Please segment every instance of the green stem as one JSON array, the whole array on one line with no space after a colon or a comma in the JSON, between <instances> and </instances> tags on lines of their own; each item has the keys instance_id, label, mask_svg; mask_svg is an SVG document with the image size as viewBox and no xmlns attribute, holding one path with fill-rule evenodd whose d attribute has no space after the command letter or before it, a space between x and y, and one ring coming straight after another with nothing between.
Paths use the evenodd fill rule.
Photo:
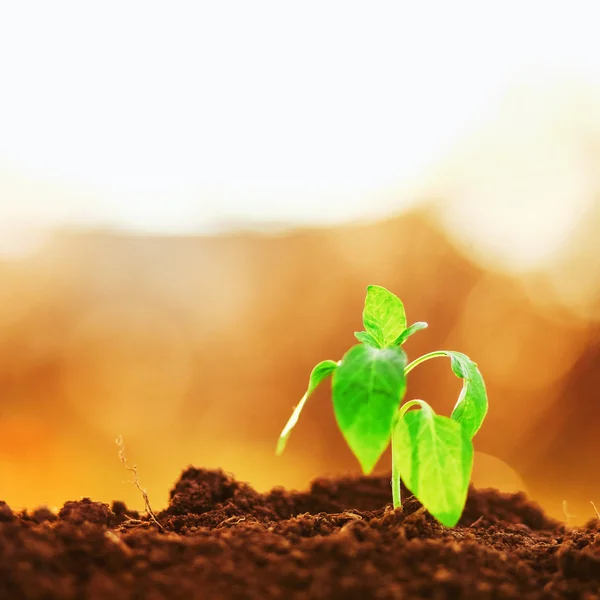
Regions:
<instances>
[{"instance_id":1,"label":"green stem","mask_svg":"<svg viewBox=\"0 0 600 600\"><path fill-rule=\"evenodd\" d=\"M398 418L401 419L407 411L411 408L415 406L419 406L422 408L431 410L429 406L423 401L419 399L414 399L405 403L400 409L398 414Z\"/></svg>"},{"instance_id":2,"label":"green stem","mask_svg":"<svg viewBox=\"0 0 600 600\"><path fill-rule=\"evenodd\" d=\"M393 508L395 509L402 506L401 489L400 473L398 467L395 457L394 446L394 433L392 432L391 444L392 458L392 478L391 482L392 488Z\"/></svg>"},{"instance_id":3,"label":"green stem","mask_svg":"<svg viewBox=\"0 0 600 600\"><path fill-rule=\"evenodd\" d=\"M448 356L446 351L435 351L424 355L416 359L406 366L404 370L405 376L417 366L422 363L430 359L438 357L446 357Z\"/></svg>"}]
</instances>

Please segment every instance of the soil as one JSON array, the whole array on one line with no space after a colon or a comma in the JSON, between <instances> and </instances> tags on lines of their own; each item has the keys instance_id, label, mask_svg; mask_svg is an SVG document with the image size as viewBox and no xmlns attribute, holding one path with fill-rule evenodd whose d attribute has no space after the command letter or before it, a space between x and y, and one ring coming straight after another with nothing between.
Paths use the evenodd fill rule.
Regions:
<instances>
[{"instance_id":1,"label":"soil","mask_svg":"<svg viewBox=\"0 0 600 600\"><path fill-rule=\"evenodd\" d=\"M290 492L277 488L263 495L223 472L188 467L171 492L169 507L156 516L161 527L118 502L109 505L86 499L66 503L57 515L45 508L15 513L4 503L0 503L0 599L218 600L223 599L341 599L354 600L492 598L600 600L600 521L592 520L583 528L569 528L551 519L522 494L507 494L492 490L471 490L460 524L452 530L441 526L410 496L401 509L391 509L389 478L366 477L314 480L308 492Z\"/></svg>"}]
</instances>

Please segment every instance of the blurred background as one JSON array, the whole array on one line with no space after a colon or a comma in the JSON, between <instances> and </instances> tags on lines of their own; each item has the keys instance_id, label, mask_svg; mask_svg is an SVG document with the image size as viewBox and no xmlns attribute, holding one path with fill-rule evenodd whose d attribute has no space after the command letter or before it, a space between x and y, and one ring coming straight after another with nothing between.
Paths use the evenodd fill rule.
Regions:
<instances>
[{"instance_id":1,"label":"blurred background","mask_svg":"<svg viewBox=\"0 0 600 600\"><path fill-rule=\"evenodd\" d=\"M563 499L575 524L593 517L590 501L600 503L600 58L593 2L343 2L48 3L23 1L0 6L0 497L14 507L55 506L85 495L104 502L119 498L142 510L143 501L119 461L115 438L122 433L129 462L136 463L155 510L166 505L169 490L186 465L223 468L264 491L277 484L302 490L315 476L357 473L359 468L335 426L328 383L310 399L283 457L274 457L275 442L292 409L304 393L311 368L322 359L339 359L355 341L367 284L382 284L404 299L409 321L425 320L431 326L406 343L409 358L434 349L457 349L476 359L487 382L490 414L476 438L475 485L526 491L552 515L563 519ZM426 398L439 413L450 414L461 386L444 360L427 363L412 373L407 398ZM391 459L386 454L375 472L388 473Z\"/></svg>"}]
</instances>

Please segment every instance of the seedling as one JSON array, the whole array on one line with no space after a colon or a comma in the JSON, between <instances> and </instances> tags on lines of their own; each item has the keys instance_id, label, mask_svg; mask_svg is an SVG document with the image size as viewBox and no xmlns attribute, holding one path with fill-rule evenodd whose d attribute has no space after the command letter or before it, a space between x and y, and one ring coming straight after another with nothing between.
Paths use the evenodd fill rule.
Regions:
<instances>
[{"instance_id":1,"label":"seedling","mask_svg":"<svg viewBox=\"0 0 600 600\"><path fill-rule=\"evenodd\" d=\"M464 508L473 464L473 437L481 426L487 412L488 404L484 381L476 363L460 352L450 351L437 351L426 354L408 364L402 345L412 334L427 327L427 323L418 322L408 327L404 307L400 299L382 286L368 286L363 315L364 331L354 333L360 343L351 348L339 362L328 360L319 363L311 372L307 391L293 412L279 438L276 453L281 454L308 398L321 382L331 374L334 413L339 427L350 448L358 460L364 474L368 475L390 443L392 447L392 495L394 508L401 506L400 478L431 514L445 526L456 526ZM438 415L424 400L412 400L402 404L406 391L408 374L419 364L436 357L449 357L453 374L463 380L463 387L450 417Z\"/></svg>"}]
</instances>

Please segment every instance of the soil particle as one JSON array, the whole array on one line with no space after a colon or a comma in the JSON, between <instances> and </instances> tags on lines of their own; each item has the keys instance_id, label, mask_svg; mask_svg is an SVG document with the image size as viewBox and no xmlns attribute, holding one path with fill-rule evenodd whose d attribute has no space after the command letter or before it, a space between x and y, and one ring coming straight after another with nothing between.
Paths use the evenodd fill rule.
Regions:
<instances>
[{"instance_id":1,"label":"soil particle","mask_svg":"<svg viewBox=\"0 0 600 600\"><path fill-rule=\"evenodd\" d=\"M46 509L17 513L0 501L0 599L120 600L341 599L353 600L483 599L566 599L600 600L600 521L592 520L583 528L572 529L552 520L522 494L503 494L493 490L471 490L460 525L451 530L440 525L408 493L402 509L391 509L389 478L316 479L308 492L287 492L279 487L263 495L225 473L189 467L171 491L169 507L157 516L163 530L117 501L110 506L87 499L67 502L57 515Z\"/></svg>"},{"instance_id":2,"label":"soil particle","mask_svg":"<svg viewBox=\"0 0 600 600\"><path fill-rule=\"evenodd\" d=\"M80 501L70 501L65 503L58 515L59 519L70 522L75 525L79 525L83 523L94 523L100 525L111 525L115 520L115 516L107 504L95 502L88 498L84 498Z\"/></svg>"}]
</instances>

